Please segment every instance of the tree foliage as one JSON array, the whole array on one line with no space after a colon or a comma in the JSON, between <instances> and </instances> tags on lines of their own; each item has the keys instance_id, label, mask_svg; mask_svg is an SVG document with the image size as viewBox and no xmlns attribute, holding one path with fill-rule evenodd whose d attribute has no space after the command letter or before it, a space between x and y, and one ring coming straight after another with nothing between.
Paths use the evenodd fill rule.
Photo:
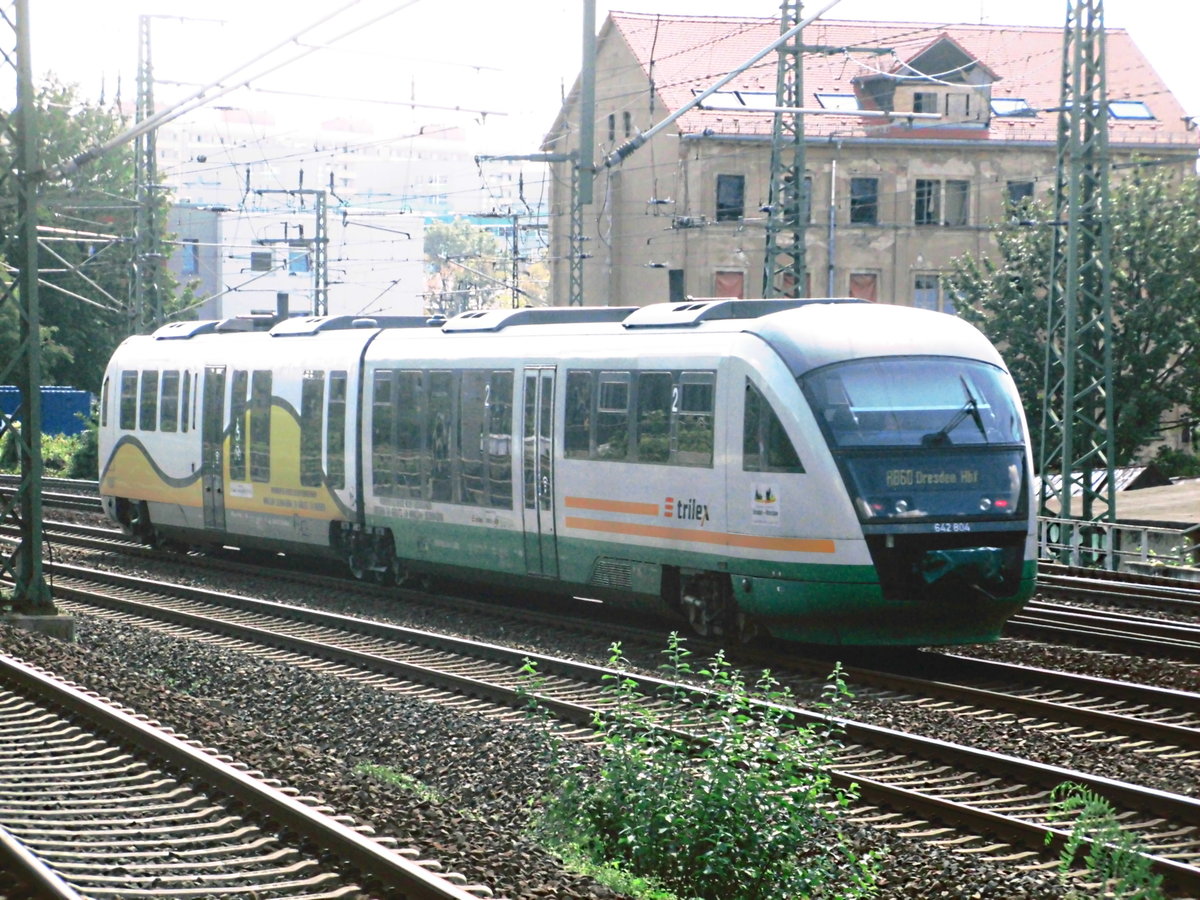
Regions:
<instances>
[{"instance_id":1,"label":"tree foliage","mask_svg":"<svg viewBox=\"0 0 1200 900\"><path fill-rule=\"evenodd\" d=\"M1200 294L1200 178L1145 167L1134 169L1114 187L1111 205L1113 286L1114 425L1118 465L1134 461L1138 452L1156 437L1164 414L1179 404L1196 409L1200 396ZM1000 348L1021 392L1036 448L1040 445L1047 322L1047 291L1053 236L1053 209L1048 205L1027 206L1021 222L998 230L999 254L994 258L959 257L945 281L948 290L959 299L959 314L982 329ZM1052 398L1053 408L1062 409L1062 398Z\"/></svg>"},{"instance_id":2,"label":"tree foliage","mask_svg":"<svg viewBox=\"0 0 1200 900\"><path fill-rule=\"evenodd\" d=\"M125 144L88 163L66 178L47 177L38 187L39 248L38 253L40 318L42 325L42 374L44 383L73 386L97 392L108 357L128 331L127 313L132 253L130 241L135 216L133 155L131 146ZM118 135L126 125L116 110L80 99L76 86L61 84L51 77L35 92L40 163L45 170L76 157L85 150ZM0 305L0 354L11 359L17 345L17 302L15 295ZM0 183L0 224L7 236L16 233L16 184L12 176ZM13 172L13 145L0 142L0 164L4 171ZM5 263L19 267L14 241L4 244Z\"/></svg>"},{"instance_id":3,"label":"tree foliage","mask_svg":"<svg viewBox=\"0 0 1200 900\"><path fill-rule=\"evenodd\" d=\"M487 308L496 305L504 287L507 276L505 269L510 259L496 236L484 228L456 219L448 223L439 222L429 225L425 232L424 252L429 273L430 311L450 316L471 309Z\"/></svg>"}]
</instances>

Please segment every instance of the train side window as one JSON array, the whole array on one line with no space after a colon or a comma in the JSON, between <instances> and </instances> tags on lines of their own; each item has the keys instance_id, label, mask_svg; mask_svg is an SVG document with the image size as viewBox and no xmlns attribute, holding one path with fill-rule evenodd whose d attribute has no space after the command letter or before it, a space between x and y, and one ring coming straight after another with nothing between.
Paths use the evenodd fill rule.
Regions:
<instances>
[{"instance_id":1,"label":"train side window","mask_svg":"<svg viewBox=\"0 0 1200 900\"><path fill-rule=\"evenodd\" d=\"M121 379L119 426L124 430L134 430L137 424L138 388L138 371L122 371Z\"/></svg>"},{"instance_id":2,"label":"train side window","mask_svg":"<svg viewBox=\"0 0 1200 900\"><path fill-rule=\"evenodd\" d=\"M345 451L347 388L348 374L344 371L332 371L329 376L329 388L327 414L328 427L327 442L327 452L328 482L330 487L336 489L345 489Z\"/></svg>"},{"instance_id":3,"label":"train side window","mask_svg":"<svg viewBox=\"0 0 1200 900\"><path fill-rule=\"evenodd\" d=\"M588 458L591 453L591 427L593 407L593 372L573 370L567 372L566 387L566 414L564 440L564 453L567 458Z\"/></svg>"},{"instance_id":4,"label":"train side window","mask_svg":"<svg viewBox=\"0 0 1200 900\"><path fill-rule=\"evenodd\" d=\"M743 471L803 473L804 469L796 451L779 418L767 399L755 385L747 379L745 393L745 404L743 424Z\"/></svg>"},{"instance_id":5,"label":"train side window","mask_svg":"<svg viewBox=\"0 0 1200 900\"><path fill-rule=\"evenodd\" d=\"M180 407L181 411L180 432L187 432L189 429L189 424L193 413L191 405L191 374L185 371L182 373Z\"/></svg>"},{"instance_id":6,"label":"train side window","mask_svg":"<svg viewBox=\"0 0 1200 900\"><path fill-rule=\"evenodd\" d=\"M680 376L672 406L672 410L675 420L675 448L673 460L676 464L689 466L712 467L715 423L714 416L715 374L710 372L683 372Z\"/></svg>"},{"instance_id":7,"label":"train side window","mask_svg":"<svg viewBox=\"0 0 1200 900\"><path fill-rule=\"evenodd\" d=\"M270 482L270 456L272 373L270 370L255 370L251 380L250 419L250 470L251 480L257 482Z\"/></svg>"},{"instance_id":8,"label":"train side window","mask_svg":"<svg viewBox=\"0 0 1200 900\"><path fill-rule=\"evenodd\" d=\"M105 428L108 423L108 410L110 382L108 377L105 377L102 383L101 399L100 404L100 425Z\"/></svg>"},{"instance_id":9,"label":"train side window","mask_svg":"<svg viewBox=\"0 0 1200 900\"><path fill-rule=\"evenodd\" d=\"M247 478L247 446L246 423L247 401L249 386L249 372L245 370L235 370L233 374L230 407L230 448L229 459L230 481L245 482Z\"/></svg>"},{"instance_id":10,"label":"train side window","mask_svg":"<svg viewBox=\"0 0 1200 900\"><path fill-rule=\"evenodd\" d=\"M494 371L491 378L487 403L487 480L489 496L487 505L497 508L511 509L513 498L513 468L512 464L513 392L514 376L512 371Z\"/></svg>"},{"instance_id":11,"label":"train side window","mask_svg":"<svg viewBox=\"0 0 1200 900\"><path fill-rule=\"evenodd\" d=\"M485 453L487 438L487 405L490 391L489 372L481 370L467 370L462 373L458 425L458 441L460 452L461 499L463 503L478 506L488 506L487 480L487 468Z\"/></svg>"},{"instance_id":12,"label":"train side window","mask_svg":"<svg viewBox=\"0 0 1200 900\"><path fill-rule=\"evenodd\" d=\"M395 451L395 491L397 496L411 498L422 498L422 428L425 407L424 380L422 371L402 371L397 374L394 398L394 412L396 427L394 443Z\"/></svg>"},{"instance_id":13,"label":"train side window","mask_svg":"<svg viewBox=\"0 0 1200 900\"><path fill-rule=\"evenodd\" d=\"M670 460L670 432L673 397L673 378L671 372L641 372L637 380L637 461L645 463L664 463Z\"/></svg>"},{"instance_id":14,"label":"train side window","mask_svg":"<svg viewBox=\"0 0 1200 900\"><path fill-rule=\"evenodd\" d=\"M442 502L453 502L457 499L455 495L456 450L453 424L455 417L455 402L454 377L457 373L443 370L429 372L428 415L426 421L427 486L426 499Z\"/></svg>"},{"instance_id":15,"label":"train side window","mask_svg":"<svg viewBox=\"0 0 1200 900\"><path fill-rule=\"evenodd\" d=\"M138 427L144 431L156 431L158 396L158 370L144 370L141 375L140 408Z\"/></svg>"},{"instance_id":16,"label":"train side window","mask_svg":"<svg viewBox=\"0 0 1200 900\"><path fill-rule=\"evenodd\" d=\"M599 389L597 399L594 458L608 460L623 460L629 457L629 418L630 372L601 372L599 378Z\"/></svg>"},{"instance_id":17,"label":"train side window","mask_svg":"<svg viewBox=\"0 0 1200 900\"><path fill-rule=\"evenodd\" d=\"M176 432L178 425L179 403L179 387L180 373L176 370L163 371L161 378L161 398L159 414L159 430L163 432Z\"/></svg>"},{"instance_id":18,"label":"train side window","mask_svg":"<svg viewBox=\"0 0 1200 900\"><path fill-rule=\"evenodd\" d=\"M377 370L374 374L371 412L372 454L372 483L375 493L381 496L395 496L395 418L393 400L393 372L389 370Z\"/></svg>"},{"instance_id":19,"label":"train side window","mask_svg":"<svg viewBox=\"0 0 1200 900\"><path fill-rule=\"evenodd\" d=\"M300 483L305 486L320 486L322 479L322 468L321 461L324 424L323 418L324 410L325 374L323 370L306 370L303 375L300 418Z\"/></svg>"}]
</instances>

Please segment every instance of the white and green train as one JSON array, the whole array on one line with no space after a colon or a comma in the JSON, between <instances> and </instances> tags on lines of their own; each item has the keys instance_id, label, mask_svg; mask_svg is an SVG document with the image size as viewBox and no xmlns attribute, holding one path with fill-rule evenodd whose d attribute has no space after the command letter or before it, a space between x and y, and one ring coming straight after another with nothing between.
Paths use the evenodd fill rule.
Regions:
<instances>
[{"instance_id":1,"label":"white and green train","mask_svg":"<svg viewBox=\"0 0 1200 900\"><path fill-rule=\"evenodd\" d=\"M253 548L341 557L356 575L387 581L441 576L678 612L698 633L734 637L764 631L785 639L824 644L944 644L991 640L1032 592L1036 567L1028 440L1016 389L997 351L975 328L952 316L847 300L700 300L633 308L487 310L444 319L293 318L259 327L254 319L172 324L122 343L109 364L102 391L100 491L109 515L145 541Z\"/></svg>"}]
</instances>

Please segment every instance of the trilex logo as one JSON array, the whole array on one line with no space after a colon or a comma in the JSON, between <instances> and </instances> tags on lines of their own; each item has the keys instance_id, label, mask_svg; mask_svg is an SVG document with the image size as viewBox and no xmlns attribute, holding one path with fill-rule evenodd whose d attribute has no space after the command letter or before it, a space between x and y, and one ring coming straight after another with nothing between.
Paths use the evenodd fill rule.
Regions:
<instances>
[{"instance_id":1,"label":"trilex logo","mask_svg":"<svg viewBox=\"0 0 1200 900\"><path fill-rule=\"evenodd\" d=\"M707 505L694 498L688 499L678 499L671 497L666 497L664 505L664 517L699 522L702 527L709 521L709 509Z\"/></svg>"}]
</instances>

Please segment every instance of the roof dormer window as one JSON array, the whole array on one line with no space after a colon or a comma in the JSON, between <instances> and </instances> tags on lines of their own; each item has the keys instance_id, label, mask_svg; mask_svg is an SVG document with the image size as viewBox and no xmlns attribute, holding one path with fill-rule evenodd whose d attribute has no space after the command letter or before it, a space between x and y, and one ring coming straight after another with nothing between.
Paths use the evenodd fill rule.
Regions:
<instances>
[{"instance_id":1,"label":"roof dormer window","mask_svg":"<svg viewBox=\"0 0 1200 900\"><path fill-rule=\"evenodd\" d=\"M1145 102L1136 100L1116 100L1108 102L1109 113L1112 118L1128 120L1151 120L1155 118Z\"/></svg>"},{"instance_id":2,"label":"roof dormer window","mask_svg":"<svg viewBox=\"0 0 1200 900\"><path fill-rule=\"evenodd\" d=\"M913 95L913 113L936 113L939 111L938 106L938 93L931 91L916 91Z\"/></svg>"}]
</instances>

